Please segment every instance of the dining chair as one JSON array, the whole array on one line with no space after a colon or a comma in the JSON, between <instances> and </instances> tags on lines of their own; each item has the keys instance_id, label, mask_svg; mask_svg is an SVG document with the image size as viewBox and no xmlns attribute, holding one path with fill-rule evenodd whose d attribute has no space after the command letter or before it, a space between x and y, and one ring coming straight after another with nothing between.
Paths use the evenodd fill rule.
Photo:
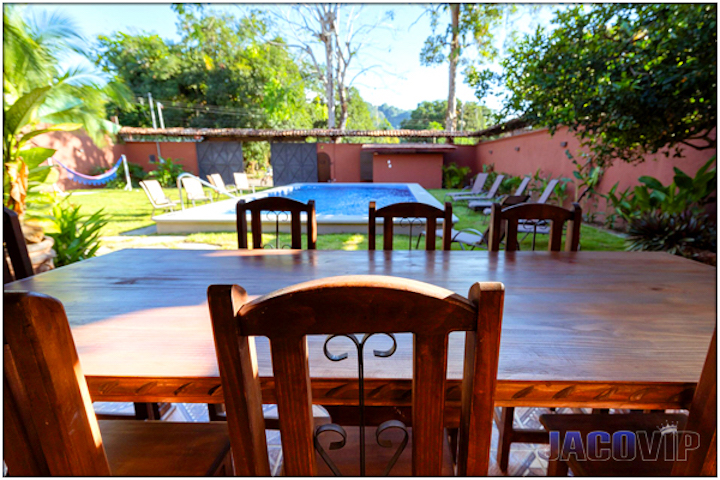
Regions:
<instances>
[{"instance_id":1,"label":"dining chair","mask_svg":"<svg viewBox=\"0 0 720 480\"><path fill-rule=\"evenodd\" d=\"M459 230L451 229L451 243L458 243L463 251L468 247L472 250L483 247L487 248L488 244L490 226L488 226L483 233L473 227L467 227ZM500 202L500 207L506 207L519 204L524 203L530 198L530 195L505 196ZM416 246L419 247L420 240L424 236L424 232L420 232ZM436 229L436 236L442 235L442 229Z\"/></svg>"},{"instance_id":2,"label":"dining chair","mask_svg":"<svg viewBox=\"0 0 720 480\"><path fill-rule=\"evenodd\" d=\"M4 249L8 254L4 253L3 272L4 284L29 277L34 275L34 273L17 213L3 206L4 228L3 239ZM96 413L99 418L108 419L125 419L130 418L143 419L160 419L165 415L170 413L170 404L146 403L137 403L132 405L132 409L118 410L115 405L111 408L104 408L108 405L99 404L96 408Z\"/></svg>"},{"instance_id":3,"label":"dining chair","mask_svg":"<svg viewBox=\"0 0 720 480\"><path fill-rule=\"evenodd\" d=\"M324 278L288 287L250 301L246 291L235 285L211 285L208 290L208 299L224 397L228 408L228 421L235 467L238 475L269 475L269 468L262 412L262 399L253 336L263 336L269 338L273 372L274 396L277 400L283 451L284 473L290 476L328 475L332 473L347 475L377 475L384 473L433 476L453 473L452 454L444 427L448 334L452 331L466 331L456 468L459 475L487 475L492 427L492 408L496 381L504 291L501 283L474 283L466 298L439 287L408 279L375 275ZM346 354L332 354L327 343L335 337L346 337L357 347L357 359L362 359L363 345L373 335L387 335L394 346L385 351L373 350L374 356L381 359L393 355L398 341L413 343L412 415L408 428L397 420L386 421L373 433L369 427L314 426L311 413L312 391L308 360L307 335L327 335L324 351L328 360L341 361L351 358ZM364 363L359 360L357 387L360 412L364 404ZM390 430L397 434L396 443L389 444L385 436ZM328 445L327 434L337 434L341 439Z\"/></svg>"},{"instance_id":4,"label":"dining chair","mask_svg":"<svg viewBox=\"0 0 720 480\"><path fill-rule=\"evenodd\" d=\"M243 199L239 200L236 206L238 243L238 249L249 249L247 238L248 229L246 217L248 210L251 214L251 226L253 249L261 249L266 247L262 242L262 212L268 212L268 216L274 216L276 241L275 248L279 248L279 236L280 232L279 225L281 218L289 219L291 224L291 249L302 249L301 220L301 214L306 213L307 235L307 248L312 250L316 249L317 237L317 224L314 200L309 200L307 204L286 197L266 197L247 202Z\"/></svg>"},{"instance_id":5,"label":"dining chair","mask_svg":"<svg viewBox=\"0 0 720 480\"><path fill-rule=\"evenodd\" d=\"M505 233L506 251L515 251L519 249L519 243L517 239L518 225L520 221L529 219L551 221L550 236L548 244L548 251L561 251L563 228L566 222L568 223L565 247L565 251L577 251L579 247L580 229L582 221L582 210L578 203L573 203L573 208L569 210L554 205L533 203L526 203L505 208L497 204L493 205L491 215L489 251L499 251L501 236Z\"/></svg>"},{"instance_id":6,"label":"dining chair","mask_svg":"<svg viewBox=\"0 0 720 480\"><path fill-rule=\"evenodd\" d=\"M33 292L6 292L4 296L4 373L3 378L4 460L10 476L89 476L111 475L124 476L202 476L232 473L229 437L225 423L190 423L125 421L121 420L97 420L63 306L57 299Z\"/></svg>"},{"instance_id":7,"label":"dining chair","mask_svg":"<svg viewBox=\"0 0 720 480\"><path fill-rule=\"evenodd\" d=\"M310 200L307 204L291 199L282 197L266 197L248 202L243 199L239 200L236 206L238 241L238 249L248 249L247 232L247 212L251 211L251 225L253 249L261 249L272 245L262 245L262 211L275 216L276 223L275 233L276 239L275 248L279 248L279 223L283 215L288 216L291 222L291 249L302 249L301 220L301 214L306 213L307 231L307 249L316 250L317 234L317 226L314 200ZM221 404L207 404L210 420L226 420L225 405ZM319 406L314 410L314 417L318 424L327 423L329 419L329 414ZM277 418L274 411L266 416L266 429L278 429Z\"/></svg>"},{"instance_id":8,"label":"dining chair","mask_svg":"<svg viewBox=\"0 0 720 480\"><path fill-rule=\"evenodd\" d=\"M25 240L17 213L3 206L3 243L4 247L3 256L4 260L3 265L3 284L33 276L34 272L27 248Z\"/></svg>"},{"instance_id":9,"label":"dining chair","mask_svg":"<svg viewBox=\"0 0 720 480\"><path fill-rule=\"evenodd\" d=\"M518 222L524 219L534 219L547 220L551 222L550 232L549 251L560 251L562 246L562 236L564 223L568 223L565 246L565 251L577 251L579 247L580 230L582 219L582 210L578 204L574 202L572 210L567 210L561 207L545 204L531 203L524 203L510 207L506 207L496 204L492 206L488 251L500 251L501 240L504 235L506 252L519 250L519 243L517 239L518 229ZM548 443L549 439L547 433L542 430L515 429L513 425L515 414L515 407L498 407L495 412L495 419L499 434L497 460L500 470L505 473L508 467L511 443Z\"/></svg>"},{"instance_id":10,"label":"dining chair","mask_svg":"<svg viewBox=\"0 0 720 480\"><path fill-rule=\"evenodd\" d=\"M555 452L551 456L548 467L548 476L567 475L569 467L574 476L606 477L611 476L636 477L685 476L717 476L717 343L715 329L703 368L689 408L689 415L660 413L640 413L585 415L540 415L540 421L548 432L557 432L558 444ZM637 443L641 435L654 441L658 455L648 452L650 458L642 453L640 443L635 444L635 458L619 458L612 454L601 460L582 459L562 449L568 431L574 432L576 438L587 439L591 432L601 431L606 432L608 439L614 439L617 432L632 432ZM581 452L588 457L596 452Z\"/></svg>"},{"instance_id":11,"label":"dining chair","mask_svg":"<svg viewBox=\"0 0 720 480\"><path fill-rule=\"evenodd\" d=\"M409 227L409 250L412 250L412 234L413 226L425 226L424 230L426 239L426 251L432 251L436 250L436 231L437 219L443 219L442 240L442 250L451 250L452 210L451 202L445 202L445 209L443 210L428 204L415 202L397 203L376 209L376 202L369 202L369 250L376 250L376 218L383 218L383 250L393 250L394 218L400 218L399 227Z\"/></svg>"},{"instance_id":12,"label":"dining chair","mask_svg":"<svg viewBox=\"0 0 720 480\"><path fill-rule=\"evenodd\" d=\"M193 177L182 177L181 182L186 194L186 199L191 202L194 207L196 201L205 201L212 202L212 198L207 195L204 190L201 182L197 178Z\"/></svg>"}]
</instances>

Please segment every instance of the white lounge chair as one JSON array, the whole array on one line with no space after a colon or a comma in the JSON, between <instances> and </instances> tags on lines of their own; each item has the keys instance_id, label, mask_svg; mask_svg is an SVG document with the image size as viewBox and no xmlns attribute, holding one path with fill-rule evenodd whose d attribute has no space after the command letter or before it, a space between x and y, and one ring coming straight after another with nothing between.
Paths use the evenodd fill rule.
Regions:
<instances>
[{"instance_id":1,"label":"white lounge chair","mask_svg":"<svg viewBox=\"0 0 720 480\"><path fill-rule=\"evenodd\" d=\"M455 201L460 199L464 196L482 195L482 190L489 174L487 173L479 173L475 178L472 187L469 192L469 187L464 187L462 192L447 193L444 198L450 197L451 201Z\"/></svg>"},{"instance_id":2,"label":"white lounge chair","mask_svg":"<svg viewBox=\"0 0 720 480\"><path fill-rule=\"evenodd\" d=\"M220 192L216 191L216 200L222 191L226 192L229 194L237 191L237 187L232 184L225 184L220 174L216 173L207 175L208 181L214 186L220 190Z\"/></svg>"},{"instance_id":3,"label":"white lounge chair","mask_svg":"<svg viewBox=\"0 0 720 480\"><path fill-rule=\"evenodd\" d=\"M235 186L237 190L242 194L242 190L252 190L252 193L255 193L255 186L250 186L249 183L248 178L246 173L235 172L234 174Z\"/></svg>"},{"instance_id":4,"label":"white lounge chair","mask_svg":"<svg viewBox=\"0 0 720 480\"><path fill-rule=\"evenodd\" d=\"M156 209L169 209L173 212L178 202L170 200L165 194L160 184L157 180L145 180L138 182L147 196L153 208L151 215L152 218Z\"/></svg>"},{"instance_id":5,"label":"white lounge chair","mask_svg":"<svg viewBox=\"0 0 720 480\"><path fill-rule=\"evenodd\" d=\"M187 201L191 201L194 207L196 201L208 201L212 202L212 198L206 195L201 183L197 178L193 177L183 177L181 180L183 188L185 189Z\"/></svg>"},{"instance_id":6,"label":"white lounge chair","mask_svg":"<svg viewBox=\"0 0 720 480\"><path fill-rule=\"evenodd\" d=\"M480 200L474 200L468 202L468 207L474 210L485 209L489 209L495 203L502 198L499 197ZM530 181L530 177L525 177L520 184L516 190L513 196L522 196ZM489 212L485 213L489 215Z\"/></svg>"}]
</instances>

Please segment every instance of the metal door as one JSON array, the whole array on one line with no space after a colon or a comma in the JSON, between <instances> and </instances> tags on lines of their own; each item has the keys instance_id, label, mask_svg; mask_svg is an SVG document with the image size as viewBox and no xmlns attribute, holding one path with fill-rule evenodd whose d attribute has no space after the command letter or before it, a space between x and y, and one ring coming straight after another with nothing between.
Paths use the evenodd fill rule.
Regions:
<instances>
[{"instance_id":1,"label":"metal door","mask_svg":"<svg viewBox=\"0 0 720 480\"><path fill-rule=\"evenodd\" d=\"M242 148L242 142L233 141L211 142L197 142L197 156L199 175L201 179L207 180L207 175L217 173L221 175L225 184L234 184L234 178L233 173L238 172L244 172L244 164Z\"/></svg>"},{"instance_id":2,"label":"metal door","mask_svg":"<svg viewBox=\"0 0 720 480\"><path fill-rule=\"evenodd\" d=\"M273 179L275 187L294 183L318 183L318 161L316 144L312 143L271 143L271 156L270 160L273 170Z\"/></svg>"}]
</instances>

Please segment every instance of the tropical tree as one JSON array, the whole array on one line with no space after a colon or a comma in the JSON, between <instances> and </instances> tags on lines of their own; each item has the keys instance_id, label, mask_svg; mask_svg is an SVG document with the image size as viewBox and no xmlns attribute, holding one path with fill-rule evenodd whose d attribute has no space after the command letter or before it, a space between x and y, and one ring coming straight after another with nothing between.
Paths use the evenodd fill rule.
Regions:
<instances>
[{"instance_id":1,"label":"tropical tree","mask_svg":"<svg viewBox=\"0 0 720 480\"><path fill-rule=\"evenodd\" d=\"M575 6L556 13L553 30L540 29L517 44L504 64L503 82L511 94L505 112L524 116L529 122L549 128L552 134L562 125L579 134L582 144L588 148L595 164L602 166L619 159L631 163L642 162L646 155L663 151L667 156L674 147L674 156L681 156L680 148L715 149L716 142L713 131L717 124L717 6L708 4L595 4L591 6Z\"/></svg>"},{"instance_id":2,"label":"tropical tree","mask_svg":"<svg viewBox=\"0 0 720 480\"><path fill-rule=\"evenodd\" d=\"M58 69L58 57L68 50L80 51L81 38L72 22L67 18L57 14L38 17L26 21L18 7L6 6L3 19L4 81L3 87L4 107L3 157L4 163L4 203L20 215L24 215L29 194L39 194L41 184L54 181L57 173L43 163L54 154L55 150L33 146L32 139L42 134L54 131L70 131L82 128L97 142L101 142L106 134L114 132L117 126L105 119L105 105L111 99L119 104L127 99L127 91L119 83L105 79L89 71L74 69L63 72Z\"/></svg>"},{"instance_id":3,"label":"tropical tree","mask_svg":"<svg viewBox=\"0 0 720 480\"><path fill-rule=\"evenodd\" d=\"M401 122L401 128L417 130L432 129L431 124L439 124L441 128L447 115L447 101L443 100L438 100L434 101L425 101L420 103L417 108L410 112L410 117ZM492 111L486 107L474 102L463 102L456 100L456 111L461 112L458 116L459 123L463 131L473 131L482 129L487 126L487 119L492 116Z\"/></svg>"},{"instance_id":4,"label":"tropical tree","mask_svg":"<svg viewBox=\"0 0 720 480\"><path fill-rule=\"evenodd\" d=\"M506 15L513 11L514 7L500 4L488 4L463 3L459 4L439 4L428 7L431 18L432 35L427 38L420 54L420 60L422 65L434 65L448 63L449 71L449 86L447 103L450 107L447 111L444 119L445 129L453 132L457 127L456 86L457 70L458 66L463 64L462 57L466 49L472 45L476 46L479 57L485 61L492 59L497 53L494 43L493 28L498 26ZM438 33L441 14L449 14L451 20L443 32Z\"/></svg>"},{"instance_id":5,"label":"tropical tree","mask_svg":"<svg viewBox=\"0 0 720 480\"><path fill-rule=\"evenodd\" d=\"M100 37L94 55L96 64L107 72L117 74L136 95L137 101L129 108L112 105L109 112L119 117L122 125L149 126L151 118L143 97L149 93L163 104L166 126L272 128L309 127L313 121L305 98L306 76L280 37L271 37L264 14L256 10L241 17L213 12L201 6L178 5L174 8L178 14L178 31L182 38L176 43L148 33L133 34L117 33Z\"/></svg>"},{"instance_id":6,"label":"tropical tree","mask_svg":"<svg viewBox=\"0 0 720 480\"><path fill-rule=\"evenodd\" d=\"M285 34L290 38L289 46L299 49L306 58L314 77L322 87L327 110L327 128L345 129L350 115L351 87L356 79L379 65L364 65L357 69L351 68L360 62L359 56L372 42L373 32L380 28L388 28L387 21L392 20L394 15L390 9L369 23L361 20L363 6L334 4L315 4L313 5L300 5L282 11L278 18L286 29ZM322 56L314 52L313 46L322 46Z\"/></svg>"}]
</instances>

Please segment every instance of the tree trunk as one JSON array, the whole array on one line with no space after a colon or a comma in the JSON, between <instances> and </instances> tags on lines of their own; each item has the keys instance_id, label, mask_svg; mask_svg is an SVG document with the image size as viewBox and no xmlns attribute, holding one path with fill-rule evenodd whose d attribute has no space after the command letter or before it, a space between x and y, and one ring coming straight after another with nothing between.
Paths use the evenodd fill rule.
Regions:
<instances>
[{"instance_id":1,"label":"tree trunk","mask_svg":"<svg viewBox=\"0 0 720 480\"><path fill-rule=\"evenodd\" d=\"M336 127L335 118L335 90L334 73L335 69L334 64L334 50L332 30L333 30L335 21L333 9L330 9L323 14L322 27L322 40L325 46L326 62L326 73L327 77L326 88L326 98L328 110L328 128L332 129Z\"/></svg>"},{"instance_id":2,"label":"tree trunk","mask_svg":"<svg viewBox=\"0 0 720 480\"><path fill-rule=\"evenodd\" d=\"M451 131L456 131L457 116L456 107L456 75L457 65L459 58L459 4L450 4L452 28L451 48L449 58L449 88L446 121L446 130Z\"/></svg>"}]
</instances>

